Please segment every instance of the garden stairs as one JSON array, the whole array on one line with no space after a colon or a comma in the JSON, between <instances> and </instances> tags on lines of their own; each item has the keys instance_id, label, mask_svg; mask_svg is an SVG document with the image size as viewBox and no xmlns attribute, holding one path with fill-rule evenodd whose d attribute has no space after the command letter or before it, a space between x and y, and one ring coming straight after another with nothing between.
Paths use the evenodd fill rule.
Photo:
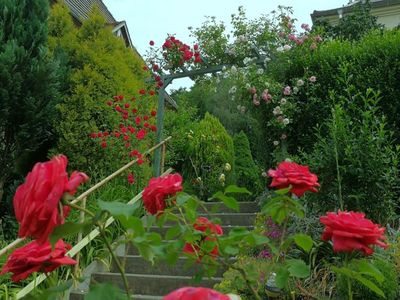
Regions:
<instances>
[{"instance_id":1,"label":"garden stairs","mask_svg":"<svg viewBox=\"0 0 400 300\"><path fill-rule=\"evenodd\" d=\"M147 261L139 257L136 247L129 247L125 262L127 277L130 286L134 293L133 299L144 300L162 299L162 296L174 290L184 286L191 286L195 285L192 278L196 271L196 267L186 268L185 263L187 258L183 257L179 258L175 265L171 266L165 263L157 263L153 266ZM245 227L251 230L255 221L255 217L259 209L255 202L240 202L240 213L234 213L218 202L218 213L210 213L209 217L220 218L224 233L228 233L232 228L239 227ZM90 284L95 282L102 283L110 282L123 289L123 283L116 267L113 265L109 271L100 271L89 272L91 277ZM205 287L212 287L221 281L224 270L220 268L214 278L204 278L198 285ZM81 287L77 290L72 291L70 295L70 300L82 300L89 284L85 286ZM154 231L158 232L164 236L168 226L163 228L154 227ZM207 203L209 211L217 203ZM117 251L117 255L123 255L124 251Z\"/></svg>"}]
</instances>

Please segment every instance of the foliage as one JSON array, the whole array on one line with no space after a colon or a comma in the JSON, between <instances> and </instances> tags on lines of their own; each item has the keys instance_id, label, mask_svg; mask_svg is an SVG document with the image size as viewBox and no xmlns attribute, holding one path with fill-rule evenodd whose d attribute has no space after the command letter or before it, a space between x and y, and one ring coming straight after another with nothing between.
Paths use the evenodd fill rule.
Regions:
<instances>
[{"instance_id":1,"label":"foliage","mask_svg":"<svg viewBox=\"0 0 400 300\"><path fill-rule=\"evenodd\" d=\"M114 36L104 20L96 10L92 12L89 18L85 20L80 28L75 29L67 7L63 4L54 4L49 21L50 42L54 55L64 57L66 62L64 68L68 71L65 79L68 83L64 92L62 103L57 107L62 117L56 122L56 129L58 136L57 146L52 152L61 152L67 155L72 163L71 167L98 172L115 169L121 165L117 162L110 151L99 151L98 145L88 138L89 133L117 127L120 118L108 109L105 103L111 95L134 94L144 87L145 74L142 68L143 62L137 53L132 49L127 48L121 39ZM153 106L152 101L145 103L148 109Z\"/></svg>"},{"instance_id":2,"label":"foliage","mask_svg":"<svg viewBox=\"0 0 400 300\"><path fill-rule=\"evenodd\" d=\"M198 192L201 198L205 199L210 196L226 184L228 185L234 182L235 178L234 157L234 148L233 141L231 137L216 117L206 113L204 119L200 121L193 131L193 138L189 140L187 152L187 158L184 163L183 174L188 186L193 185L193 189ZM230 171L223 171L227 163L232 167ZM222 180L222 174L224 175Z\"/></svg>"},{"instance_id":3,"label":"foliage","mask_svg":"<svg viewBox=\"0 0 400 300\"><path fill-rule=\"evenodd\" d=\"M398 169L398 150L394 147L390 132L386 128L386 119L379 114L378 104L380 97L378 93L368 90L365 95L360 94L352 95L349 99L341 98L342 104L336 104L332 111L332 117L325 122L327 136L323 135L321 128L317 135L313 151L308 154L303 152L303 162L309 164L319 175L321 186L318 202L314 195L309 195L306 199L308 205L314 212L323 212L340 208L357 211L363 211L371 218L382 223L389 221L394 215L398 196L396 191L399 184ZM332 94L332 98L337 99L336 95ZM340 205L342 200L344 206Z\"/></svg>"},{"instance_id":4,"label":"foliage","mask_svg":"<svg viewBox=\"0 0 400 300\"><path fill-rule=\"evenodd\" d=\"M371 261L372 266L379 270L382 275L383 273L385 280L380 282L373 277L370 277L373 283L377 285L384 293L385 297L378 296L372 291L363 285L356 281L352 281L352 289L354 293L353 300L372 299L383 299L394 300L398 298L398 276L394 268L392 261L386 257L381 259L378 254L377 257L373 258ZM344 279L343 276L339 276L337 280L337 292L340 297L345 296L347 292L347 283Z\"/></svg>"},{"instance_id":5,"label":"foliage","mask_svg":"<svg viewBox=\"0 0 400 300\"><path fill-rule=\"evenodd\" d=\"M300 147L308 151L312 147L314 136L314 127L322 124L330 116L332 104L337 104L336 99L329 98L332 90L337 97L348 95L344 87L353 86L355 91L366 91L369 87L381 93L381 99L379 105L387 118L388 128L394 131L395 142L399 140L400 124L397 116L400 111L399 101L393 101L398 98L400 91L396 78L400 78L400 66L399 62L400 50L397 46L400 41L400 30L386 30L382 33L371 32L358 41L353 42L337 40L326 41L313 51L309 51L305 48L295 48L276 57L269 65L269 73L276 80L280 82L287 82L292 79L299 78L307 78L314 74L318 80L315 85L300 92L298 97L294 99L297 104L296 114L292 124L297 133L291 137L292 149L288 151L293 153Z\"/></svg>"},{"instance_id":6,"label":"foliage","mask_svg":"<svg viewBox=\"0 0 400 300\"><path fill-rule=\"evenodd\" d=\"M262 190L262 184L260 178L260 171L253 160L248 139L245 133L242 130L240 133L236 134L233 138L235 153L235 167L236 181L239 186L243 186L252 191L255 195L259 194Z\"/></svg>"},{"instance_id":7,"label":"foliage","mask_svg":"<svg viewBox=\"0 0 400 300\"><path fill-rule=\"evenodd\" d=\"M182 90L172 92L171 97L179 104L177 110L166 110L164 122L164 132L165 136L172 136L171 140L168 144L166 155L166 165L173 167L178 173L183 173L183 166L184 162L187 158L186 154L189 143L189 140L193 138L193 131L197 124L197 108L188 100L189 92Z\"/></svg>"},{"instance_id":8,"label":"foliage","mask_svg":"<svg viewBox=\"0 0 400 300\"><path fill-rule=\"evenodd\" d=\"M325 38L340 39L344 39L352 41L358 40L372 30L383 29L383 25L377 23L377 17L372 15L371 14L371 5L369 0L359 2L353 5L350 12L346 12L342 18L339 18L339 23L334 26L325 21L321 21L317 20L314 25L318 28L323 30Z\"/></svg>"},{"instance_id":9,"label":"foliage","mask_svg":"<svg viewBox=\"0 0 400 300\"><path fill-rule=\"evenodd\" d=\"M0 167L2 171L0 177L0 203L3 196L3 189L4 185L24 174L30 169L34 161L40 160L46 157L47 151L54 141L52 122L58 117L54 108L59 98L57 72L56 73L57 63L48 57L47 44L47 27L46 20L48 16L48 1L41 0L27 1L17 1L1 0L0 5L2 11L0 19L0 61L2 68L0 74L0 158Z\"/></svg>"}]
</instances>

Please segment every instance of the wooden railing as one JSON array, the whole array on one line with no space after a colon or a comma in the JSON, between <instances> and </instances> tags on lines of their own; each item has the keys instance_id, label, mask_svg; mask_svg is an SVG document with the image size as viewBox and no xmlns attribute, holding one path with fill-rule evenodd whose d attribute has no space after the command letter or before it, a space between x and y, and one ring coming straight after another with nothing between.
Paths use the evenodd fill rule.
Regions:
<instances>
[{"instance_id":1,"label":"wooden railing","mask_svg":"<svg viewBox=\"0 0 400 300\"><path fill-rule=\"evenodd\" d=\"M82 207L86 205L86 198L101 187L134 165L139 159L135 159L122 167L93 186L71 201L74 204L81 202ZM80 234L76 245L65 254L71 257L78 255L78 262L79 260L79 252L101 233L97 227L84 237ZM36 287L46 279L46 274L38 275L35 280L31 282L16 294L16 299L20 299L28 294ZM142 154L146 155L151 153L162 146L162 157L160 169L163 170L164 166L166 147L166 143L171 139L171 135ZM25 238L18 238L0 250L0 256L5 254L25 240ZM133 204L141 199L143 191L142 191L129 201L128 204ZM105 223L104 228L108 227L115 221L113 217L109 217ZM162 174L163 176L172 172L172 169L169 169ZM80 221L82 222L85 217L84 213L80 215Z\"/></svg>"}]
</instances>

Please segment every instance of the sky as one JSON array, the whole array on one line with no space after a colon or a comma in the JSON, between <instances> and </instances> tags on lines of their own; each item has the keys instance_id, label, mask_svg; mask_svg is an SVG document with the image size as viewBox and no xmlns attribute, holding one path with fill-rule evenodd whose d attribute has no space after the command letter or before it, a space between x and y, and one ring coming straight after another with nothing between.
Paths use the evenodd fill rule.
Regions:
<instances>
[{"instance_id":1,"label":"sky","mask_svg":"<svg viewBox=\"0 0 400 300\"><path fill-rule=\"evenodd\" d=\"M265 0L208 0L196 1L174 0L102 0L106 5L115 18L119 21L126 20L131 38L133 44L142 56L144 56L149 46L149 41L154 40L159 47L163 42L168 34L174 34L179 39L188 44L194 42L189 36L188 26L191 26L195 28L200 26L205 20L205 16L215 16L217 20L223 21L226 25L230 25L231 14L236 13L239 6L244 6L248 19L258 18L262 14L267 14L276 9L278 5L289 6L293 8L294 12L293 16L297 19L297 26L303 23L312 24L310 14L315 10L323 10L337 8L347 4L349 0L281 0L277 1ZM191 85L189 79L175 80L171 88L188 87Z\"/></svg>"}]
</instances>

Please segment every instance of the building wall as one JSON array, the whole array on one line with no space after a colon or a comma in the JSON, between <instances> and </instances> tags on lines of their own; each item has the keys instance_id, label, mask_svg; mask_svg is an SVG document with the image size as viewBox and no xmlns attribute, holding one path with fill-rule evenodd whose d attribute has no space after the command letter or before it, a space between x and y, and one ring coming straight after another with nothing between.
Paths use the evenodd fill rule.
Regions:
<instances>
[{"instance_id":1,"label":"building wall","mask_svg":"<svg viewBox=\"0 0 400 300\"><path fill-rule=\"evenodd\" d=\"M400 25L400 4L396 5L393 5L384 7L374 8L371 9L371 14L378 17L377 22L381 24L385 25L385 27L390 29ZM317 19L321 20L325 20L331 25L337 25L339 21L339 15L337 14L335 15L320 17Z\"/></svg>"}]
</instances>

